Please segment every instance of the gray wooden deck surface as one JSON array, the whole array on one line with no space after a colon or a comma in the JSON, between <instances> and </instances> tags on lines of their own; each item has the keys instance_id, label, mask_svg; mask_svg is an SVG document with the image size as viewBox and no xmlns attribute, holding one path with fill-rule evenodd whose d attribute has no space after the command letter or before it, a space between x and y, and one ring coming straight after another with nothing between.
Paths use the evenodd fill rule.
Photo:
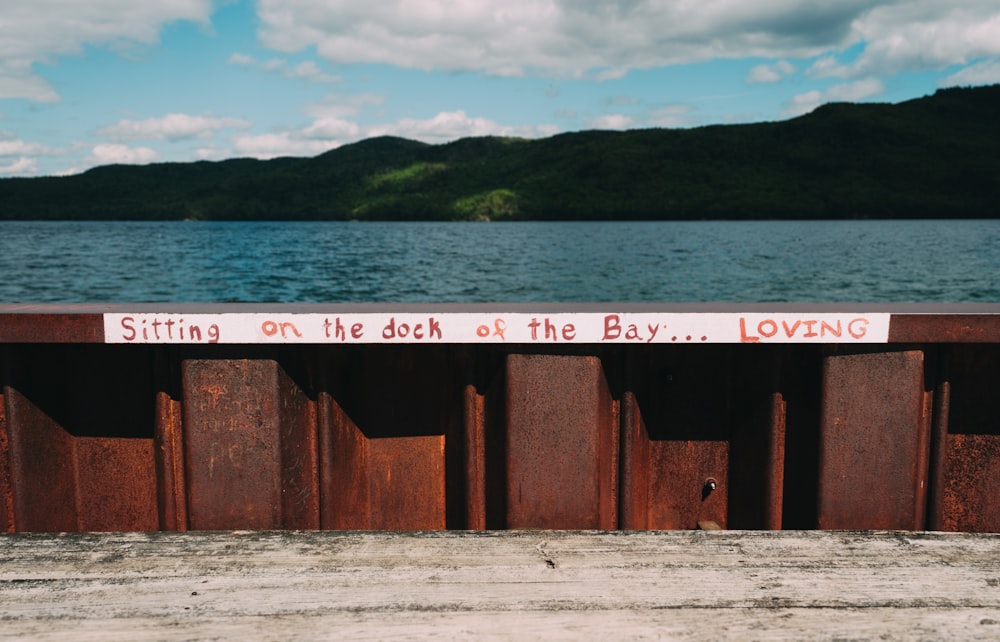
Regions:
<instances>
[{"instance_id":1,"label":"gray wooden deck surface","mask_svg":"<svg viewBox=\"0 0 1000 642\"><path fill-rule=\"evenodd\" d=\"M37 535L0 535L0 639L72 640L309 639L566 639L914 639L941 640L1000 639L1000 535L843 532L667 532L599 533L517 531L497 533L405 533L259 532Z\"/></svg>"}]
</instances>

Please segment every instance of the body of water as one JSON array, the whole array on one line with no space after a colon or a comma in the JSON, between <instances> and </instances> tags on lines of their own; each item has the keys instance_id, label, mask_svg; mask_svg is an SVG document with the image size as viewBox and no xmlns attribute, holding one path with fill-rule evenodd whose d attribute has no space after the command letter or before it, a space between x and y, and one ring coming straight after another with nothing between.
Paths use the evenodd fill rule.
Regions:
<instances>
[{"instance_id":1,"label":"body of water","mask_svg":"<svg viewBox=\"0 0 1000 642\"><path fill-rule=\"evenodd\" d=\"M218 222L0 222L0 302L754 302L1000 302L1000 220L955 221L857 221L466 223Z\"/></svg>"}]
</instances>

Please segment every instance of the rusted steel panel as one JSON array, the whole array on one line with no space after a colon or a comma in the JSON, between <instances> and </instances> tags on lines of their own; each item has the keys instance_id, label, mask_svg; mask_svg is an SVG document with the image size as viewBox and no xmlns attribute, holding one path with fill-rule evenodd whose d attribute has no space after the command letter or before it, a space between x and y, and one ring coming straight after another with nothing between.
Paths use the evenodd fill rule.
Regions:
<instances>
[{"instance_id":1,"label":"rusted steel panel","mask_svg":"<svg viewBox=\"0 0 1000 642\"><path fill-rule=\"evenodd\" d=\"M924 380L924 353L919 351L826 356L823 362L823 382L821 411L818 504L818 527L824 529L924 529L924 491L927 481L927 452L930 426Z\"/></svg>"},{"instance_id":2,"label":"rusted steel panel","mask_svg":"<svg viewBox=\"0 0 1000 642\"><path fill-rule=\"evenodd\" d=\"M198 530L235 529L313 528L319 525L318 504L314 496L315 450L308 450L312 441L306 433L310 424L307 401L301 398L303 394L276 361L269 359L187 359L181 365L184 404L183 419L187 491L188 526ZM292 451L302 458L292 460Z\"/></svg>"},{"instance_id":3,"label":"rusted steel panel","mask_svg":"<svg viewBox=\"0 0 1000 642\"><path fill-rule=\"evenodd\" d=\"M4 351L0 348L0 533L8 533L15 532L14 505L14 483L11 471L11 456L7 417L7 389L6 382L8 378L7 367Z\"/></svg>"},{"instance_id":4,"label":"rusted steel panel","mask_svg":"<svg viewBox=\"0 0 1000 642\"><path fill-rule=\"evenodd\" d=\"M370 503L367 480L367 459L363 435L334 397L327 392L320 392L318 403L320 460L321 518L321 528L333 530L367 530L371 528L368 508Z\"/></svg>"},{"instance_id":5,"label":"rusted steel panel","mask_svg":"<svg viewBox=\"0 0 1000 642\"><path fill-rule=\"evenodd\" d=\"M942 380L939 386L935 434L935 470L930 519L931 527L936 530L978 532L1000 532L1000 419L997 412L1000 381L1000 348L992 346L952 347L944 357Z\"/></svg>"},{"instance_id":6,"label":"rusted steel panel","mask_svg":"<svg viewBox=\"0 0 1000 642\"><path fill-rule=\"evenodd\" d=\"M621 402L621 456L622 460L621 471L620 528L627 530L640 530L649 528L649 485L648 446L649 442L646 424L634 392L628 391L623 394Z\"/></svg>"},{"instance_id":7,"label":"rusted steel panel","mask_svg":"<svg viewBox=\"0 0 1000 642\"><path fill-rule=\"evenodd\" d=\"M152 435L149 424L149 373L146 351L123 351L90 345L21 346L7 353L14 366L8 371L5 398L13 508L7 529L22 531L105 530L155 530L158 526Z\"/></svg>"},{"instance_id":8,"label":"rusted steel panel","mask_svg":"<svg viewBox=\"0 0 1000 642\"><path fill-rule=\"evenodd\" d=\"M724 440L674 440L667 439L650 442L650 496L654 499L649 507L648 527L654 529L687 529L717 527L727 529L727 490L729 486L729 442Z\"/></svg>"},{"instance_id":9,"label":"rusted steel panel","mask_svg":"<svg viewBox=\"0 0 1000 642\"><path fill-rule=\"evenodd\" d=\"M154 531L160 529L157 505L157 484L153 462L153 440L149 438L116 438L78 437L74 439L77 477L76 483L79 507L79 531Z\"/></svg>"},{"instance_id":10,"label":"rusted steel panel","mask_svg":"<svg viewBox=\"0 0 1000 642\"><path fill-rule=\"evenodd\" d=\"M430 530L446 528L444 458L444 436L390 437L367 436L332 398L320 398L325 407L322 430L329 436L323 441L330 448L322 454L331 462L322 481L322 528L327 529L345 529Z\"/></svg>"},{"instance_id":11,"label":"rusted steel panel","mask_svg":"<svg viewBox=\"0 0 1000 642\"><path fill-rule=\"evenodd\" d=\"M281 527L280 455L278 413L277 364L270 360L191 359L182 363L185 472L188 489L189 528L197 530L252 529L275 529Z\"/></svg>"},{"instance_id":12,"label":"rusted steel panel","mask_svg":"<svg viewBox=\"0 0 1000 642\"><path fill-rule=\"evenodd\" d=\"M976 343L1000 343L1000 314L896 314L891 317L889 336L889 341L893 343L924 343L928 342L941 343L969 342Z\"/></svg>"},{"instance_id":13,"label":"rusted steel panel","mask_svg":"<svg viewBox=\"0 0 1000 642\"><path fill-rule=\"evenodd\" d=\"M512 354L508 356L506 366L506 496L507 526L511 528L612 529L617 527L618 426L616 405L610 394L600 359L590 356L536 355Z\"/></svg>"},{"instance_id":14,"label":"rusted steel panel","mask_svg":"<svg viewBox=\"0 0 1000 642\"><path fill-rule=\"evenodd\" d=\"M189 346L95 345L98 313L77 307L67 315L36 310L0 314L0 358L0 531L122 530L232 528L468 529L533 528L884 528L1000 531L1000 427L996 415L996 382L1000 380L999 314L893 314L889 340L909 344L898 347L684 343L656 345L371 345Z\"/></svg>"},{"instance_id":15,"label":"rusted steel panel","mask_svg":"<svg viewBox=\"0 0 1000 642\"><path fill-rule=\"evenodd\" d=\"M461 448L461 390L453 384L448 366L435 353L411 348L384 349L364 347L330 356L323 366L327 371L327 384L319 396L321 468L322 529L381 529L410 530L443 529L448 526L449 508L446 466L448 447ZM452 501L461 504L461 497Z\"/></svg>"},{"instance_id":16,"label":"rusted steel panel","mask_svg":"<svg viewBox=\"0 0 1000 642\"><path fill-rule=\"evenodd\" d=\"M104 330L102 314L60 314L27 313L23 314L0 314L0 343L102 343L104 339Z\"/></svg>"},{"instance_id":17,"label":"rusted steel panel","mask_svg":"<svg viewBox=\"0 0 1000 642\"><path fill-rule=\"evenodd\" d=\"M785 447L785 400L777 389L781 360L772 347L746 346L737 349L715 346L683 347L636 351L627 358L625 369L626 390L622 398L622 528L781 528L782 515Z\"/></svg>"},{"instance_id":18,"label":"rusted steel panel","mask_svg":"<svg viewBox=\"0 0 1000 642\"><path fill-rule=\"evenodd\" d=\"M320 512L317 415L316 405L301 387L279 368L279 390L281 406L279 410L281 487L282 499L282 527L288 529L316 529L320 527Z\"/></svg>"},{"instance_id":19,"label":"rusted steel panel","mask_svg":"<svg viewBox=\"0 0 1000 642\"><path fill-rule=\"evenodd\" d=\"M8 533L15 532L14 515L13 482L10 469L10 458L9 441L7 433L6 416L6 409L1 386L0 389L0 533Z\"/></svg>"},{"instance_id":20,"label":"rusted steel panel","mask_svg":"<svg viewBox=\"0 0 1000 642\"><path fill-rule=\"evenodd\" d=\"M368 474L369 496L377 499L370 504L370 527L377 529L402 530L446 529L445 468L445 435L368 439Z\"/></svg>"},{"instance_id":21,"label":"rusted steel panel","mask_svg":"<svg viewBox=\"0 0 1000 642\"><path fill-rule=\"evenodd\" d=\"M946 466L943 484L940 512L933 526L935 530L968 532L1000 532L1000 435L964 434L953 434L948 437L945 456Z\"/></svg>"},{"instance_id":22,"label":"rusted steel panel","mask_svg":"<svg viewBox=\"0 0 1000 642\"><path fill-rule=\"evenodd\" d=\"M76 496L76 458L74 439L63 428L17 389L8 387L5 391L9 431L12 477L13 481L14 525L18 532L79 531L80 525Z\"/></svg>"},{"instance_id":23,"label":"rusted steel panel","mask_svg":"<svg viewBox=\"0 0 1000 642\"><path fill-rule=\"evenodd\" d=\"M464 445L465 501L465 528L472 530L483 530L487 528L486 515L487 480L486 451L486 430L487 424L486 395L479 392L473 384L467 384L464 389L464 413L465 441Z\"/></svg>"},{"instance_id":24,"label":"rusted steel panel","mask_svg":"<svg viewBox=\"0 0 1000 642\"><path fill-rule=\"evenodd\" d=\"M947 376L937 380L935 387L931 431L929 469L927 526L929 530L939 531L944 530L943 523L944 508L942 503L947 469L948 443L948 426L950 410L950 383Z\"/></svg>"},{"instance_id":25,"label":"rusted steel panel","mask_svg":"<svg viewBox=\"0 0 1000 642\"><path fill-rule=\"evenodd\" d=\"M728 411L730 403L727 379L732 375L718 360L719 352L706 346L711 352L699 354L684 348L648 354L645 363L638 361L632 376L638 378L637 397L647 429L645 436L647 495L647 527L653 529L691 529L710 524L726 529L727 516L729 432Z\"/></svg>"},{"instance_id":26,"label":"rusted steel panel","mask_svg":"<svg viewBox=\"0 0 1000 642\"><path fill-rule=\"evenodd\" d=\"M186 531L188 527L182 415L182 409L179 376L174 377L175 361L166 357L161 350L153 356L157 378L155 387L154 450L158 483L157 490L160 529L171 531Z\"/></svg>"}]
</instances>

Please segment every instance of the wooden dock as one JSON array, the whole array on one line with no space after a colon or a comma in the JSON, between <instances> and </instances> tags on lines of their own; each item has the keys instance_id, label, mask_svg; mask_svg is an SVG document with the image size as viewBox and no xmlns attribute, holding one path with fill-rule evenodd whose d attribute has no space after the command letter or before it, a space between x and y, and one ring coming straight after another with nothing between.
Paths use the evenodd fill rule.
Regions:
<instances>
[{"instance_id":1,"label":"wooden dock","mask_svg":"<svg viewBox=\"0 0 1000 642\"><path fill-rule=\"evenodd\" d=\"M983 640L1000 638L1000 535L905 532L785 531L567 532L563 531L449 532L245 532L0 535L0 640L383 639L795 639L870 639Z\"/></svg>"}]
</instances>

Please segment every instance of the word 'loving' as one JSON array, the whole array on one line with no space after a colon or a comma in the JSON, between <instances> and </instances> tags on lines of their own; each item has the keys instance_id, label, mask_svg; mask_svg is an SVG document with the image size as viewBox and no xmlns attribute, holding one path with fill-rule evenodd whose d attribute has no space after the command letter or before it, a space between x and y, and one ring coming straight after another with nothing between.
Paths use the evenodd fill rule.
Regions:
<instances>
[{"instance_id":1,"label":"word 'loving'","mask_svg":"<svg viewBox=\"0 0 1000 642\"><path fill-rule=\"evenodd\" d=\"M805 339L828 339L832 338L843 339L845 330L848 336L856 340L862 339L866 336L870 322L867 318L861 317L853 318L845 323L840 319L831 320L819 319L809 319L779 320L768 318L760 320L756 325L755 332L748 332L746 318L740 317L739 321L740 335L740 341L744 343L754 343L781 335L788 339L800 338Z\"/></svg>"}]
</instances>

